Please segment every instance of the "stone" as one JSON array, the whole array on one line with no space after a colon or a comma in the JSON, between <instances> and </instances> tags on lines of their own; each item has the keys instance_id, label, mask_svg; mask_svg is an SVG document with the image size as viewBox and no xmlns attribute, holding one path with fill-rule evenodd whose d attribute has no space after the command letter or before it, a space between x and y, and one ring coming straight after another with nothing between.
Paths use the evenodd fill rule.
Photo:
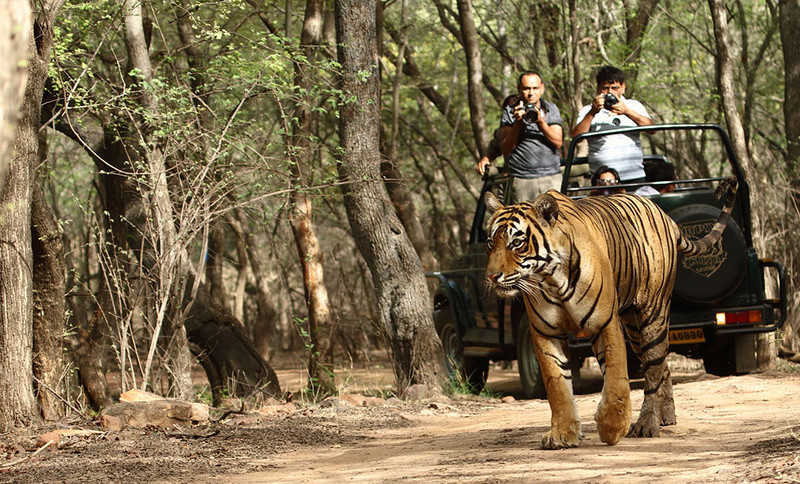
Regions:
<instances>
[{"instance_id":1,"label":"stone","mask_svg":"<svg viewBox=\"0 0 800 484\"><path fill-rule=\"evenodd\" d=\"M160 400L132 402L122 402L108 406L101 413L101 424L109 430L119 430L126 427L144 428L150 426L166 428L176 425L188 425L194 420L193 416L201 417L193 412L193 404L179 400L160 399ZM116 418L116 421L108 417Z\"/></svg>"},{"instance_id":2,"label":"stone","mask_svg":"<svg viewBox=\"0 0 800 484\"><path fill-rule=\"evenodd\" d=\"M150 401L161 400L165 397L149 392L137 389L132 389L127 391L120 395L119 400L121 402L145 402Z\"/></svg>"},{"instance_id":3,"label":"stone","mask_svg":"<svg viewBox=\"0 0 800 484\"><path fill-rule=\"evenodd\" d=\"M60 435L55 432L48 432L43 434L38 437L37 446L40 447L45 445L49 442L53 446L57 446L60 441Z\"/></svg>"}]
</instances>

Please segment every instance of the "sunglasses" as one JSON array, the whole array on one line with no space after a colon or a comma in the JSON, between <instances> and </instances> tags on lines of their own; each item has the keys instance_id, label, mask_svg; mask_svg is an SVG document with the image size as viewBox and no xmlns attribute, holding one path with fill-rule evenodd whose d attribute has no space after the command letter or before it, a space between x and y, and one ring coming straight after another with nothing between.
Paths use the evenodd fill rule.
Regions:
<instances>
[{"instance_id":1,"label":"sunglasses","mask_svg":"<svg viewBox=\"0 0 800 484\"><path fill-rule=\"evenodd\" d=\"M600 179L596 181L598 186L616 185L620 183L620 181L616 179Z\"/></svg>"}]
</instances>

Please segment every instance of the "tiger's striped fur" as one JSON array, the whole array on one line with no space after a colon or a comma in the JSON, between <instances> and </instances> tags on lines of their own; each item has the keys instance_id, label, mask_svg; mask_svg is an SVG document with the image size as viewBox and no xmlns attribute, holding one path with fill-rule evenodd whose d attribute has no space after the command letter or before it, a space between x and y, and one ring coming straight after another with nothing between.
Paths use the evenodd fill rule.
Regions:
<instances>
[{"instance_id":1,"label":"tiger's striped fur","mask_svg":"<svg viewBox=\"0 0 800 484\"><path fill-rule=\"evenodd\" d=\"M720 184L715 195L720 198L725 189L729 189L721 215L709 234L696 242L684 237L676 223L649 199L626 194L575 200L552 190L532 201L504 207L490 192L486 196L487 208L493 215L489 222L488 259L485 275L487 283L499 296L510 297L522 293L530 322L533 343L542 373L552 413L551 428L542 439L542 448L553 449L578 446L582 434L572 392L567 343L569 333L587 332L592 335L592 347L604 375L603 393L595 416L601 440L612 446L624 436L651 437L659 435L659 426L675 424L671 376L667 363L669 314L678 253L700 254L719 240L732 211L737 183L733 176ZM630 426L631 406L623 327L634 351L641 360L645 378L645 397L637 422Z\"/></svg>"}]
</instances>

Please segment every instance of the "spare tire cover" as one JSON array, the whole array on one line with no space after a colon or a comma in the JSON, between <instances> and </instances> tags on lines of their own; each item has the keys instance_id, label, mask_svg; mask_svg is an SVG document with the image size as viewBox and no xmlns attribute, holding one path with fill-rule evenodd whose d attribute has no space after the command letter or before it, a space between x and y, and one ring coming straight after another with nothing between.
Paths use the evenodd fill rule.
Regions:
<instances>
[{"instance_id":1,"label":"spare tire cover","mask_svg":"<svg viewBox=\"0 0 800 484\"><path fill-rule=\"evenodd\" d=\"M673 293L674 297L682 301L695 304L712 304L718 302L738 287L745 273L747 257L747 245L742 231L736 220L730 219L721 239L703 254L689 257L679 254L675 287ZM709 232L718 218L721 210L711 205L694 204L678 208L670 212L669 216L678 223L684 235L692 240L700 239Z\"/></svg>"}]
</instances>

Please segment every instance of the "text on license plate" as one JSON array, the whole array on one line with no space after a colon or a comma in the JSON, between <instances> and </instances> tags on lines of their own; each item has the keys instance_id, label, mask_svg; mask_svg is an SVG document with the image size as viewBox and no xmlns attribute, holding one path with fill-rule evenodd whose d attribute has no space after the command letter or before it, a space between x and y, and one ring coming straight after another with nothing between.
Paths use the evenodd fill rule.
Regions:
<instances>
[{"instance_id":1,"label":"text on license plate","mask_svg":"<svg viewBox=\"0 0 800 484\"><path fill-rule=\"evenodd\" d=\"M687 329L669 330L669 341L670 345L700 343L705 341L703 330L698 328L691 329Z\"/></svg>"}]
</instances>

